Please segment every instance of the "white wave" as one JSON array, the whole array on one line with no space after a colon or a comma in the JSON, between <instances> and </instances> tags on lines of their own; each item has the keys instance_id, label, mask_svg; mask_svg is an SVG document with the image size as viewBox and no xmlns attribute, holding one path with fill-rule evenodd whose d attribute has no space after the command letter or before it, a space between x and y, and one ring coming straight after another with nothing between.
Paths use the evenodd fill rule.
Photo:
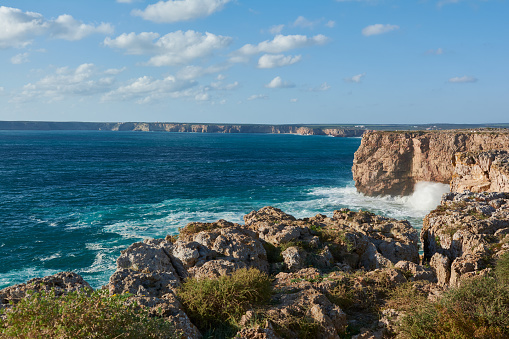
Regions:
<instances>
[{"instance_id":1,"label":"white wave","mask_svg":"<svg viewBox=\"0 0 509 339\"><path fill-rule=\"evenodd\" d=\"M450 192L449 185L444 184L440 183L430 182L418 182L415 186L413 194L407 198L407 204L414 210L423 212L425 214L434 209L440 202L441 198L444 193Z\"/></svg>"},{"instance_id":2,"label":"white wave","mask_svg":"<svg viewBox=\"0 0 509 339\"><path fill-rule=\"evenodd\" d=\"M57 252L49 256L44 257L40 257L39 260L45 262L43 261L48 261L54 259L60 258L62 256L61 252Z\"/></svg>"}]
</instances>

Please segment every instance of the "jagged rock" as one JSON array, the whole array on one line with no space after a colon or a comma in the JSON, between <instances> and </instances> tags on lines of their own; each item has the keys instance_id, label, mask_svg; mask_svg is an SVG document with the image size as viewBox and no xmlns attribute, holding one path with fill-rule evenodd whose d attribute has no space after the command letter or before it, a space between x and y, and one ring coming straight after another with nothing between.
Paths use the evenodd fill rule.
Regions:
<instances>
[{"instance_id":1,"label":"jagged rock","mask_svg":"<svg viewBox=\"0 0 509 339\"><path fill-rule=\"evenodd\" d=\"M239 260L234 260L216 259L204 263L202 266L197 267L193 267L189 269L189 274L195 278L199 279L210 278L215 278L226 275L230 274L239 269L247 267L247 266L244 262Z\"/></svg>"},{"instance_id":2,"label":"jagged rock","mask_svg":"<svg viewBox=\"0 0 509 339\"><path fill-rule=\"evenodd\" d=\"M466 190L473 192L509 192L509 153L505 151L490 150L492 151L474 152L460 152L455 154L454 163L454 171L450 185L451 187L451 192L462 192Z\"/></svg>"},{"instance_id":3,"label":"jagged rock","mask_svg":"<svg viewBox=\"0 0 509 339\"><path fill-rule=\"evenodd\" d=\"M450 193L443 196L440 206L425 217L421 234L421 239L424 249L424 261L429 263L435 269L440 284L449 284L457 287L465 274L481 271L488 267L498 252L509 246L505 240L506 230L509 226L509 193L477 193L465 192L463 193Z\"/></svg>"},{"instance_id":4,"label":"jagged rock","mask_svg":"<svg viewBox=\"0 0 509 339\"><path fill-rule=\"evenodd\" d=\"M135 271L155 272L156 271L176 273L172 264L171 259L167 251L162 247L157 247L153 244L142 242L138 242L133 244L127 249L121 252L120 256L117 260L117 267L128 269Z\"/></svg>"},{"instance_id":5,"label":"jagged rock","mask_svg":"<svg viewBox=\"0 0 509 339\"><path fill-rule=\"evenodd\" d=\"M146 297L159 297L172 291L180 285L180 279L175 273L158 271L154 272L138 272L121 268L116 270L110 278L109 281L108 287L110 294L115 294L132 293L130 294Z\"/></svg>"},{"instance_id":6,"label":"jagged rock","mask_svg":"<svg viewBox=\"0 0 509 339\"><path fill-rule=\"evenodd\" d=\"M411 275L409 279L410 281L414 281L425 280L434 283L438 281L436 276L433 270L429 268L407 261L399 261L395 266L395 268L409 273Z\"/></svg>"},{"instance_id":7,"label":"jagged rock","mask_svg":"<svg viewBox=\"0 0 509 339\"><path fill-rule=\"evenodd\" d=\"M73 272L62 272L41 278L34 278L25 283L14 285L0 290L0 309L9 306L10 302L15 303L24 298L29 291L40 292L50 292L52 289L56 295L60 295L85 289L92 289L88 283L79 275Z\"/></svg>"},{"instance_id":8,"label":"jagged rock","mask_svg":"<svg viewBox=\"0 0 509 339\"><path fill-rule=\"evenodd\" d=\"M385 195L408 195L412 193L416 183L422 181L438 182L448 184L452 178L454 168L453 161L455 152L494 150L509 150L509 132L505 130L480 130L420 131L413 132L405 131L367 131L363 136L359 149L355 152L352 170L357 190L362 193L370 196Z\"/></svg>"},{"instance_id":9,"label":"jagged rock","mask_svg":"<svg viewBox=\"0 0 509 339\"><path fill-rule=\"evenodd\" d=\"M434 270L438 281L438 284L442 286L449 284L450 274L451 274L450 269L451 260L446 256L442 254L437 252L432 257L429 263L430 267Z\"/></svg>"},{"instance_id":10,"label":"jagged rock","mask_svg":"<svg viewBox=\"0 0 509 339\"><path fill-rule=\"evenodd\" d=\"M321 338L339 338L338 333L344 332L347 326L346 315L338 306L331 303L324 294L312 288L301 290L295 293L279 293L273 297L280 303L266 312L268 317L277 329L286 334L286 336L297 338L298 334L292 330L292 324L295 328L295 321L299 318L318 325L317 336Z\"/></svg>"},{"instance_id":11,"label":"jagged rock","mask_svg":"<svg viewBox=\"0 0 509 339\"><path fill-rule=\"evenodd\" d=\"M292 271L296 271L299 270L304 267L306 258L305 254L306 253L297 247L292 246L292 247L287 248L286 250L282 252L284 263L288 270Z\"/></svg>"}]
</instances>

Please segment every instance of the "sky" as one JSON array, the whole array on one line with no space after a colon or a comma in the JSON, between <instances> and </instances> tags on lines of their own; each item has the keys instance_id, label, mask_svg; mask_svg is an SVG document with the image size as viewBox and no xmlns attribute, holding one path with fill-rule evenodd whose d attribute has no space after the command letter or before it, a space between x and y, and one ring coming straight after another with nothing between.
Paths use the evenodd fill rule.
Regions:
<instances>
[{"instance_id":1,"label":"sky","mask_svg":"<svg viewBox=\"0 0 509 339\"><path fill-rule=\"evenodd\" d=\"M509 123L509 5L507 0L168 0L161 1L137 0L0 0L0 120L126 122L124 121L290 124Z\"/></svg>"}]
</instances>

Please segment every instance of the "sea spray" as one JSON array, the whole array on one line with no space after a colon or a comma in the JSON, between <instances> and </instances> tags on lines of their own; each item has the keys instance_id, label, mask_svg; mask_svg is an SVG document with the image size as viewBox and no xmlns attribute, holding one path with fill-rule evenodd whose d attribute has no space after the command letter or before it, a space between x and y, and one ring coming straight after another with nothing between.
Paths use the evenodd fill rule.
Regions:
<instances>
[{"instance_id":1,"label":"sea spray","mask_svg":"<svg viewBox=\"0 0 509 339\"><path fill-rule=\"evenodd\" d=\"M432 182L419 182L415 185L413 194L408 197L407 202L408 206L413 210L420 212L420 215L429 213L432 210L440 203L441 198L444 193L450 192L449 185L440 183Z\"/></svg>"}]
</instances>

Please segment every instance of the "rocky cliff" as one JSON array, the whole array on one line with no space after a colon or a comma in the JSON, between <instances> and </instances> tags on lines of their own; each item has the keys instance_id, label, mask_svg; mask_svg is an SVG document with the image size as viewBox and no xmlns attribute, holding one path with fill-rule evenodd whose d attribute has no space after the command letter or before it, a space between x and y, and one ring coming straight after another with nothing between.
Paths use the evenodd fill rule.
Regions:
<instances>
[{"instance_id":1,"label":"rocky cliff","mask_svg":"<svg viewBox=\"0 0 509 339\"><path fill-rule=\"evenodd\" d=\"M420 181L429 181L449 184L452 178L454 170L455 152L497 150L509 150L509 130L503 129L480 129L478 130L456 130L438 131L400 132L368 131L364 134L360 147L355 153L352 171L358 192L371 196L384 195L408 195L412 193L415 184Z\"/></svg>"},{"instance_id":2,"label":"rocky cliff","mask_svg":"<svg viewBox=\"0 0 509 339\"><path fill-rule=\"evenodd\" d=\"M361 137L365 130L362 128L322 128L309 126L295 125L282 125L228 124L201 124L179 123L168 123L156 122L157 123L139 122L104 123L90 122L40 122L30 121L26 122L20 121L0 121L0 130L99 130L122 131L140 131L179 132L208 133L256 133L312 135L325 135L337 137Z\"/></svg>"},{"instance_id":3,"label":"rocky cliff","mask_svg":"<svg viewBox=\"0 0 509 339\"><path fill-rule=\"evenodd\" d=\"M466 190L473 192L509 192L509 153L506 151L487 151L485 152L464 152L456 153L454 161L455 165L451 187L451 192L462 192Z\"/></svg>"}]
</instances>

